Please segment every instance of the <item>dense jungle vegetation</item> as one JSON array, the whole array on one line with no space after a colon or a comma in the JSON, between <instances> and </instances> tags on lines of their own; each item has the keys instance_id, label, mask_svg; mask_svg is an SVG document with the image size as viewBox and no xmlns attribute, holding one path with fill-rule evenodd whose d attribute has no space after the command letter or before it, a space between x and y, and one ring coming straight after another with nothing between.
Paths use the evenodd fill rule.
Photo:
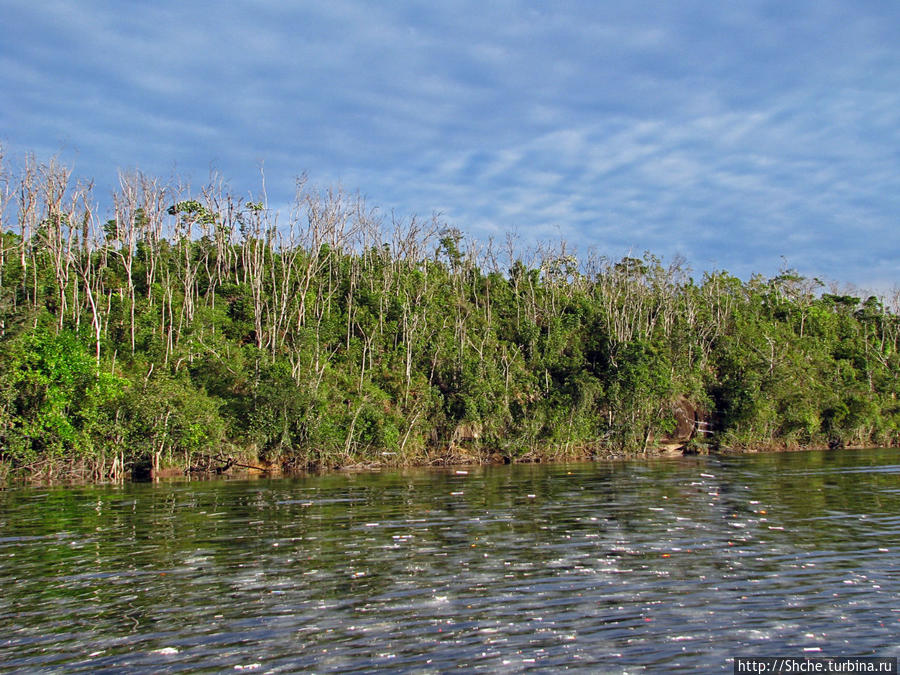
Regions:
<instances>
[{"instance_id":1,"label":"dense jungle vegetation","mask_svg":"<svg viewBox=\"0 0 900 675\"><path fill-rule=\"evenodd\" d=\"M742 281L722 271L694 280L681 260L666 264L655 257L577 260L564 243L522 253L510 236L504 243L472 241L437 220L383 218L360 199L337 190L318 190L300 178L290 214L270 210L264 194L242 199L217 179L198 189L135 172L121 173L115 194L101 207L90 183L76 181L66 166L27 159L15 172L3 166L0 182L0 460L5 472L116 478L133 469L244 463L303 468L437 461L507 461L589 455L652 448L675 430L677 409L687 406L714 431L690 440L734 448L896 444L900 438L900 320L897 299L846 295L790 272Z\"/></svg>"}]
</instances>

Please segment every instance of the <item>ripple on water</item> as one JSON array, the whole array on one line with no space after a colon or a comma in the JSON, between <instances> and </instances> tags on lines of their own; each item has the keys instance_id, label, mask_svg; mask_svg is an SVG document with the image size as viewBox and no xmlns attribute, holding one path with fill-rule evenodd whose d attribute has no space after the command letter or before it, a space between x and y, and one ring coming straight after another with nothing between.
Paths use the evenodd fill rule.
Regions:
<instances>
[{"instance_id":1,"label":"ripple on water","mask_svg":"<svg viewBox=\"0 0 900 675\"><path fill-rule=\"evenodd\" d=\"M52 670L161 672L183 670L368 672L379 669L407 672L560 670L631 672L642 670L729 671L734 654L893 654L900 634L900 568L894 560L900 541L900 467L896 449L848 453L815 453L583 465L491 467L458 473L418 471L272 481L185 483L49 490L10 490L0 494L0 671Z\"/></svg>"}]
</instances>

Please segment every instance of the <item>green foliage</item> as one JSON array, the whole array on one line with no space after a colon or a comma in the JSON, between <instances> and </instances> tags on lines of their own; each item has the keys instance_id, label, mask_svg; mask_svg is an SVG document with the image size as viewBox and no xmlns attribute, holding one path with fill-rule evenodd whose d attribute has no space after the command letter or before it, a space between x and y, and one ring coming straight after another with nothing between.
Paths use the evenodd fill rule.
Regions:
<instances>
[{"instance_id":1,"label":"green foliage","mask_svg":"<svg viewBox=\"0 0 900 675\"><path fill-rule=\"evenodd\" d=\"M65 330L55 334L42 328L14 340L2 343L2 357L5 367L0 380L2 419L0 426L0 440L5 458L18 463L29 463L44 457L66 458L77 452L91 452L110 439L116 407L120 400L126 380L99 369L85 345L73 332Z\"/></svg>"},{"instance_id":2,"label":"green foliage","mask_svg":"<svg viewBox=\"0 0 900 675\"><path fill-rule=\"evenodd\" d=\"M675 431L678 401L690 401L716 432L705 441L736 446L896 443L900 440L900 320L881 298L818 292L822 284L788 271L772 279L741 280L722 272L709 273L697 284L678 263L666 267L652 254L582 267L566 248L542 251L532 263L513 257L502 269L454 228L440 226L383 232L360 205L333 192L300 194L286 234L262 202L249 202L205 188L202 198L153 191L143 182L117 198L113 217L91 234L89 213L60 213L46 203L35 208L27 237L5 232L0 240L0 459L14 466L120 455L128 465L190 464L198 457L241 448L265 461L298 467L333 466L376 461L419 461L438 457L523 459L607 450L639 450Z\"/></svg>"},{"instance_id":3,"label":"green foliage","mask_svg":"<svg viewBox=\"0 0 900 675\"><path fill-rule=\"evenodd\" d=\"M220 451L225 440L225 423L219 414L220 402L193 386L185 378L161 376L131 384L122 398L120 409L122 426L129 459L136 463L148 460L157 464L187 458L188 463L194 453L216 453Z\"/></svg>"}]
</instances>

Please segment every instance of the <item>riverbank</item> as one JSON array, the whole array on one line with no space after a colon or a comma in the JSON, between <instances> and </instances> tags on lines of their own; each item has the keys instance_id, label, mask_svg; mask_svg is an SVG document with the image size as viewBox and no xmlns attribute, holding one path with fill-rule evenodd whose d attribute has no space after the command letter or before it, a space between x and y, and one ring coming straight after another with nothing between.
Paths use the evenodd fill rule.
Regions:
<instances>
[{"instance_id":1,"label":"riverbank","mask_svg":"<svg viewBox=\"0 0 900 675\"><path fill-rule=\"evenodd\" d=\"M193 458L189 464L170 463L154 468L146 463L111 474L102 467L80 460L76 462L46 461L27 467L13 467L0 461L0 485L15 485L102 484L120 482L150 482L182 478L199 479L261 477L277 478L301 475L352 472L372 472L404 468L445 467L460 468L509 464L543 464L602 461L713 455L723 456L748 454L823 451L861 450L873 446L861 445L847 445L839 447L823 444L809 445L773 443L742 447L730 447L689 442L685 443L665 443L638 450L619 450L599 447L555 448L524 453L514 458L495 452L475 451L457 447L402 460L394 453L384 452L378 457L351 457L342 463L318 464L300 464L295 461L268 462L251 453L203 455Z\"/></svg>"}]
</instances>

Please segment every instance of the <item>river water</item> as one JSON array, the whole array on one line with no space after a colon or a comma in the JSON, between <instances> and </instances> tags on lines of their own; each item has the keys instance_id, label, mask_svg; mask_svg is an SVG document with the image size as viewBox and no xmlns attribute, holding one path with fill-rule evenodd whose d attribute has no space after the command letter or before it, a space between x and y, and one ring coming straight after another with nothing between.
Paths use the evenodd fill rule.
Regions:
<instances>
[{"instance_id":1,"label":"river water","mask_svg":"<svg viewBox=\"0 0 900 675\"><path fill-rule=\"evenodd\" d=\"M733 656L897 656L900 642L900 449L818 452L330 475L278 480L224 480L68 488L12 489L0 492L0 671L133 672L502 672L577 670L588 672L731 672Z\"/></svg>"}]
</instances>

